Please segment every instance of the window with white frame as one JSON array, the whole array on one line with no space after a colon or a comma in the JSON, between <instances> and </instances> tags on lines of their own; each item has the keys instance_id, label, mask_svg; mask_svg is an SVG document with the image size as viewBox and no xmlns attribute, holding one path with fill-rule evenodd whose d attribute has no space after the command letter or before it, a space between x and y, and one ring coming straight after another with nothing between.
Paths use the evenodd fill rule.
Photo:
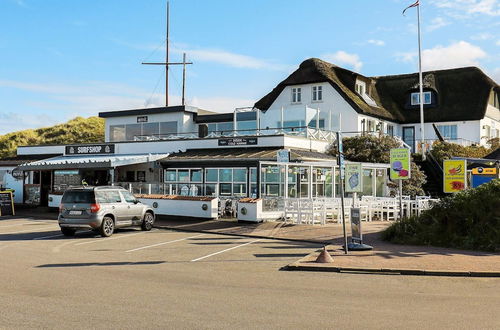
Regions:
<instances>
[{"instance_id":1,"label":"window with white frame","mask_svg":"<svg viewBox=\"0 0 500 330\"><path fill-rule=\"evenodd\" d=\"M359 95L363 95L366 94L366 84L364 82L360 81L356 81L355 86L355 90Z\"/></svg>"},{"instance_id":2,"label":"window with white frame","mask_svg":"<svg viewBox=\"0 0 500 330\"><path fill-rule=\"evenodd\" d=\"M394 136L394 126L392 125L387 125L387 130L386 128L387 135L392 136Z\"/></svg>"},{"instance_id":3,"label":"window with white frame","mask_svg":"<svg viewBox=\"0 0 500 330\"><path fill-rule=\"evenodd\" d=\"M411 105L419 105L420 103L420 93L418 92L414 92L416 93L411 93ZM424 92L423 94L424 100L424 104L431 104L432 102L432 93L430 92Z\"/></svg>"},{"instance_id":4,"label":"window with white frame","mask_svg":"<svg viewBox=\"0 0 500 330\"><path fill-rule=\"evenodd\" d=\"M443 138L448 139L457 139L457 125L438 125L437 127Z\"/></svg>"},{"instance_id":5,"label":"window with white frame","mask_svg":"<svg viewBox=\"0 0 500 330\"><path fill-rule=\"evenodd\" d=\"M248 171L247 168L207 168L205 171L206 178L205 189L205 195L210 196L233 196L244 197L248 195L247 184ZM253 188L257 183L251 182ZM251 192L256 194L256 189ZM253 173L256 173L256 169L253 169Z\"/></svg>"},{"instance_id":6,"label":"window with white frame","mask_svg":"<svg viewBox=\"0 0 500 330\"><path fill-rule=\"evenodd\" d=\"M164 180L166 184L166 189L168 194L176 195L191 196L198 196L203 195L202 185L203 179L203 171L199 168L194 169L169 169L165 170Z\"/></svg>"},{"instance_id":7,"label":"window with white frame","mask_svg":"<svg viewBox=\"0 0 500 330\"><path fill-rule=\"evenodd\" d=\"M292 103L300 103L301 101L301 88L299 87L298 87L290 89L292 90Z\"/></svg>"},{"instance_id":8,"label":"window with white frame","mask_svg":"<svg viewBox=\"0 0 500 330\"><path fill-rule=\"evenodd\" d=\"M312 89L312 101L315 102L322 101L322 86L313 86Z\"/></svg>"}]
</instances>

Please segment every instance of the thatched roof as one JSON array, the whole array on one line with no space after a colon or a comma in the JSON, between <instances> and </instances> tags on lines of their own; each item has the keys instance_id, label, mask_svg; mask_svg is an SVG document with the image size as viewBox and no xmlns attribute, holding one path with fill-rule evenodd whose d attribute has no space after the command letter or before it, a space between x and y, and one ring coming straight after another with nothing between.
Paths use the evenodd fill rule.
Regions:
<instances>
[{"instance_id":1,"label":"thatched roof","mask_svg":"<svg viewBox=\"0 0 500 330\"><path fill-rule=\"evenodd\" d=\"M311 58L301 63L298 69L281 82L269 93L253 105L259 109L266 112L286 86L312 83L327 82L359 113L396 122L403 123L419 122L419 111L407 106L410 93L418 88L418 74L412 74L377 77L367 77L316 58ZM431 106L426 106L425 115L425 121L437 121L474 120L483 118L486 110L489 94L492 89L499 90L499 86L479 69L474 67L424 72L424 90L433 90L438 96L438 103ZM369 105L355 90L355 83L358 78L366 83L369 96L374 100L377 106Z\"/></svg>"}]
</instances>

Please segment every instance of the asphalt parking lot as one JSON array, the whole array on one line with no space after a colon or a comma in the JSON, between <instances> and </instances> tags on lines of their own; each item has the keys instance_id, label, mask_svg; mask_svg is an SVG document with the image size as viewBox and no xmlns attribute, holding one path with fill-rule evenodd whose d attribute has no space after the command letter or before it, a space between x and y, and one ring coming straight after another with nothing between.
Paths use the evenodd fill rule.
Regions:
<instances>
[{"instance_id":1,"label":"asphalt parking lot","mask_svg":"<svg viewBox=\"0 0 500 330\"><path fill-rule=\"evenodd\" d=\"M499 279L426 278L348 274L288 272L278 271L281 267L314 251L319 245L307 243L155 229L145 233L137 229L122 229L109 238L103 238L90 231L79 231L73 239L61 235L56 221L24 218L0 219L0 253L2 266L0 270L0 328L107 328L127 329L144 328L333 328L384 328L388 327L411 328L433 327L450 328L495 328L499 321L495 313L499 300Z\"/></svg>"}]
</instances>

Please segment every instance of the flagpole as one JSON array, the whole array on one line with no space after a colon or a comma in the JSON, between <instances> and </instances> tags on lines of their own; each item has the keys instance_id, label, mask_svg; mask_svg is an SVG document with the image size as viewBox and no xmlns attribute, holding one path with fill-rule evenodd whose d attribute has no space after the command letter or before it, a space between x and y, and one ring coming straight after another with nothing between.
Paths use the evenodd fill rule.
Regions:
<instances>
[{"instance_id":1,"label":"flagpole","mask_svg":"<svg viewBox=\"0 0 500 330\"><path fill-rule=\"evenodd\" d=\"M420 124L421 144L422 160L425 160L425 145L424 122L424 109L423 86L422 68L421 51L421 39L420 16L420 3L416 6L417 8L418 34L418 50L419 72L419 96L420 100L419 104L420 108Z\"/></svg>"}]
</instances>

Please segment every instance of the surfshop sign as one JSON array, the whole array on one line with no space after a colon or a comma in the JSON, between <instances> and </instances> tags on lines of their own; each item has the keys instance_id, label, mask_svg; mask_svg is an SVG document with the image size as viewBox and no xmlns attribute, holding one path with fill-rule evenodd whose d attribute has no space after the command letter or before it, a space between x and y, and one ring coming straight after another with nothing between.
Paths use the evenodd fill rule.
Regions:
<instances>
[{"instance_id":1,"label":"surfshop sign","mask_svg":"<svg viewBox=\"0 0 500 330\"><path fill-rule=\"evenodd\" d=\"M74 145L65 147L65 155L88 155L109 154L115 154L115 144L96 144L94 145Z\"/></svg>"}]
</instances>

